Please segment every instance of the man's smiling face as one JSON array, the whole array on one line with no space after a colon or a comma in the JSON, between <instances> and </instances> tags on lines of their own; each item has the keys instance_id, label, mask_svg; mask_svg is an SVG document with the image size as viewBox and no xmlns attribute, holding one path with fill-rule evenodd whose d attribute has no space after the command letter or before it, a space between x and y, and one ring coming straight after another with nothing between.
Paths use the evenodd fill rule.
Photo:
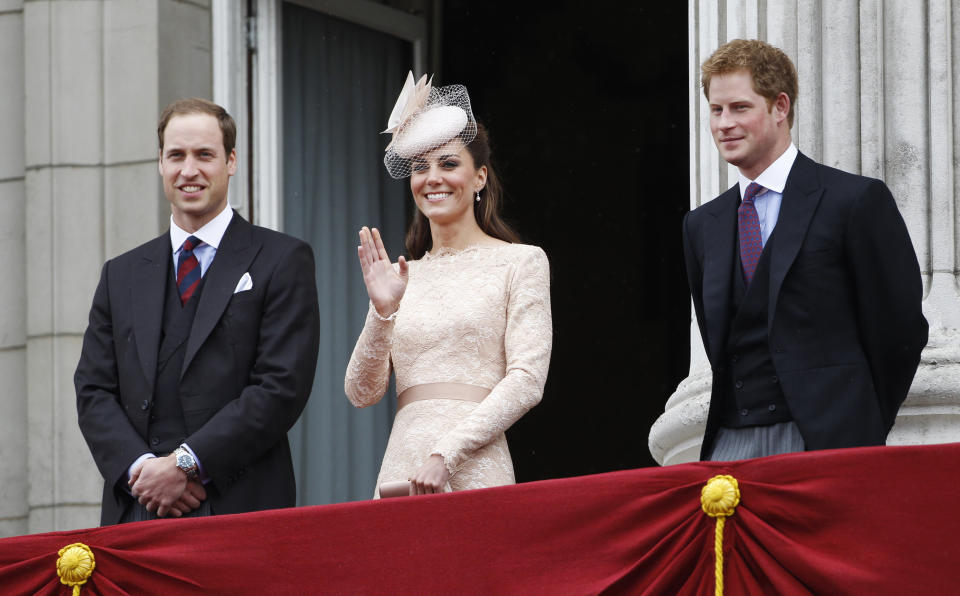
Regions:
<instances>
[{"instance_id":1,"label":"man's smiling face","mask_svg":"<svg viewBox=\"0 0 960 596\"><path fill-rule=\"evenodd\" d=\"M218 215L226 207L229 178L235 174L237 166L235 149L226 156L221 129L215 117L208 114L196 113L175 116L169 120L163 134L164 144L159 161L159 170L163 180L164 192L171 205L174 222L189 233L195 231Z\"/></svg>"},{"instance_id":2,"label":"man's smiling face","mask_svg":"<svg viewBox=\"0 0 960 596\"><path fill-rule=\"evenodd\" d=\"M748 71L744 70L712 77L709 88L710 124L711 132L722 158L739 169L747 178L754 179L781 155L791 142L787 117L790 103L786 94L782 93L771 103L753 89L752 78Z\"/></svg>"}]
</instances>

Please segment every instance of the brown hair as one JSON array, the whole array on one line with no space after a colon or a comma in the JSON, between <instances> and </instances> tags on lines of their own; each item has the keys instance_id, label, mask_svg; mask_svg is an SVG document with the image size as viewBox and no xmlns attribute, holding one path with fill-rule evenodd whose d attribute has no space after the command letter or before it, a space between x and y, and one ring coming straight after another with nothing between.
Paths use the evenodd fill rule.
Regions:
<instances>
[{"instance_id":1,"label":"brown hair","mask_svg":"<svg viewBox=\"0 0 960 596\"><path fill-rule=\"evenodd\" d=\"M478 123L476 138L465 147L472 156L476 170L485 165L487 169L486 184L480 192L481 200L473 203L474 216L481 230L492 237L513 243L520 242L520 237L502 218L500 213L503 196L500 182L491 164L491 150L488 134L484 126ZM429 221L418 209L406 234L405 245L411 258L418 259L433 247Z\"/></svg>"},{"instance_id":2,"label":"brown hair","mask_svg":"<svg viewBox=\"0 0 960 596\"><path fill-rule=\"evenodd\" d=\"M794 116L794 108L798 91L798 76L794 65L788 56L780 49L759 40L735 39L719 47L701 66L701 81L704 95L709 102L709 86L712 77L725 75L744 70L751 74L753 91L767 99L768 111L780 93L785 93L790 101L788 116L788 125L792 127Z\"/></svg>"},{"instance_id":3,"label":"brown hair","mask_svg":"<svg viewBox=\"0 0 960 596\"><path fill-rule=\"evenodd\" d=\"M207 114L213 116L217 120L222 133L225 156L228 159L235 146L236 140L236 123L223 107L202 98L185 98L172 101L163 111L160 117L157 131L160 151L162 152L164 145L164 132L170 120L175 116L193 114Z\"/></svg>"}]
</instances>

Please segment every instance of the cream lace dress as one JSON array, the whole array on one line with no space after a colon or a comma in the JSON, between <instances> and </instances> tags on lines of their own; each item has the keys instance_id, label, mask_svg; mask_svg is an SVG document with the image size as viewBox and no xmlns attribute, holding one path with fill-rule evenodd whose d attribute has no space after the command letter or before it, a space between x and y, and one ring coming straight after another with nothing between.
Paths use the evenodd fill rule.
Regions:
<instances>
[{"instance_id":1,"label":"cream lace dress","mask_svg":"<svg viewBox=\"0 0 960 596\"><path fill-rule=\"evenodd\" d=\"M441 250L410 263L408 284L394 320L386 321L377 316L372 305L348 366L345 381L346 395L357 408L376 404L386 392L392 362L398 394L415 385L431 383L461 383L491 390L481 403L451 399L431 399L411 402L399 410L396 416L376 484L410 478L432 454L441 454L449 471L452 491L515 483L514 473L504 431L541 400L547 374L552 342L548 259L540 247L518 244L476 245L459 251Z\"/></svg>"}]
</instances>

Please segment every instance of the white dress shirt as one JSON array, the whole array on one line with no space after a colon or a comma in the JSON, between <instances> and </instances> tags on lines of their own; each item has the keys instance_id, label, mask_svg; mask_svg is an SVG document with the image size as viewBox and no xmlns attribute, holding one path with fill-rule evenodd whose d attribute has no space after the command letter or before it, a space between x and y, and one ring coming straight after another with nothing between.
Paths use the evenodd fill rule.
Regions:
<instances>
[{"instance_id":1,"label":"white dress shirt","mask_svg":"<svg viewBox=\"0 0 960 596\"><path fill-rule=\"evenodd\" d=\"M193 250L194 254L197 258L201 267L201 277L204 275L212 262L224 234L233 216L233 210L227 205L216 217L192 234L182 229L175 223L172 214L170 220L170 235L173 254L174 271L176 271L178 260L184 241L191 235L196 237L204 243Z\"/></svg>"},{"instance_id":2,"label":"white dress shirt","mask_svg":"<svg viewBox=\"0 0 960 596\"><path fill-rule=\"evenodd\" d=\"M798 154L798 150L792 142L781 156L776 160L754 180L749 179L739 172L739 182L741 199L745 190L750 183L755 182L767 190L756 196L754 202L758 215L760 226L763 246L764 248L777 223L782 199L782 193L794 162Z\"/></svg>"}]
</instances>

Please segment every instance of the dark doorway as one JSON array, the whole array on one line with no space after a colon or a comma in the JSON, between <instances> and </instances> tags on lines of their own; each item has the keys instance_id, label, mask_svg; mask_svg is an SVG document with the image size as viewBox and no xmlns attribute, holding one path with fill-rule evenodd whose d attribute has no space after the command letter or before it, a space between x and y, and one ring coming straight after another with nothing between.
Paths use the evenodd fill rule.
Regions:
<instances>
[{"instance_id":1,"label":"dark doorway","mask_svg":"<svg viewBox=\"0 0 960 596\"><path fill-rule=\"evenodd\" d=\"M443 9L441 72L435 84L463 83L468 87L476 116L491 130L495 161L507 191L506 214L527 242L542 246L550 257L555 338L550 373L543 402L508 432L519 482L655 465L647 446L648 433L673 391L689 370L690 308L681 255L681 220L689 204L687 11L682 2L640 3L610 1L486 2L447 0Z\"/></svg>"}]
</instances>

